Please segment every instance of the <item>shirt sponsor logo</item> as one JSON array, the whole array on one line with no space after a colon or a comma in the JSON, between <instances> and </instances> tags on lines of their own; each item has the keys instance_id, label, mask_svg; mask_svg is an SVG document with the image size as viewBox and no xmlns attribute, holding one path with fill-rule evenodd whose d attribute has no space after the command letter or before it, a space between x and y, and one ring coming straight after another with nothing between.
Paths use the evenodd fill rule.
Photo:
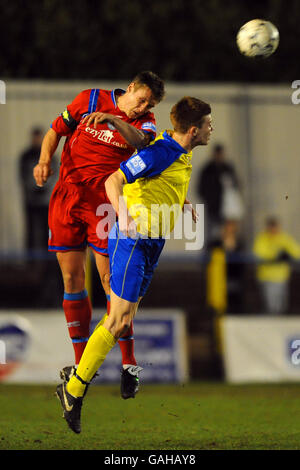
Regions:
<instances>
[{"instance_id":1,"label":"shirt sponsor logo","mask_svg":"<svg viewBox=\"0 0 300 470\"><path fill-rule=\"evenodd\" d=\"M137 155L133 157L125 164L133 176L135 176L146 168L146 164L145 163L139 155Z\"/></svg>"},{"instance_id":2,"label":"shirt sponsor logo","mask_svg":"<svg viewBox=\"0 0 300 470\"><path fill-rule=\"evenodd\" d=\"M112 131L108 130L102 130L98 131L89 127L86 127L86 132L90 133L93 137L97 138L97 139L107 143L110 143L114 135Z\"/></svg>"},{"instance_id":3,"label":"shirt sponsor logo","mask_svg":"<svg viewBox=\"0 0 300 470\"><path fill-rule=\"evenodd\" d=\"M116 146L120 148L128 149L128 145L126 144L121 143L113 139L114 137L114 132L111 130L97 130L86 126L85 131L90 134L95 138L102 142Z\"/></svg>"}]
</instances>

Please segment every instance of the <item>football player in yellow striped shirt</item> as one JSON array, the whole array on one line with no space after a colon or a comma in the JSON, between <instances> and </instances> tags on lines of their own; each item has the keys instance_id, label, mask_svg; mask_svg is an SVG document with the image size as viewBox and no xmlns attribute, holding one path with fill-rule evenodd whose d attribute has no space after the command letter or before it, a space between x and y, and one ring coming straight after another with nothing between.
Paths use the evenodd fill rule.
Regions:
<instances>
[{"instance_id":1,"label":"football player in yellow striped shirt","mask_svg":"<svg viewBox=\"0 0 300 470\"><path fill-rule=\"evenodd\" d=\"M139 151L126 161L121 163L120 168L107 179L105 185L107 193L113 207L118 215L118 221L110 232L108 247L110 261L111 311L90 337L76 372L69 382L58 385L56 393L61 402L68 425L76 434L81 431L80 419L83 397L92 378L122 334L127 330L136 312L140 301L148 288L164 244L166 235L173 230L177 218L185 202L192 169L192 151L196 146L208 144L212 130L211 110L210 105L196 98L185 97L172 107L170 116L174 131L163 131L149 146Z\"/></svg>"}]
</instances>

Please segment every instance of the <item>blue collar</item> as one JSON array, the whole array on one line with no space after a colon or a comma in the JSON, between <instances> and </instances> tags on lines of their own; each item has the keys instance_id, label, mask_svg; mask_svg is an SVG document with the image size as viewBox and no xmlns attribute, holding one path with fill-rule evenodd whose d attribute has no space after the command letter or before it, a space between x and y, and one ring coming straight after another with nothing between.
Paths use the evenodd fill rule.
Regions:
<instances>
[{"instance_id":1,"label":"blue collar","mask_svg":"<svg viewBox=\"0 0 300 470\"><path fill-rule=\"evenodd\" d=\"M186 154L190 153L185 149L170 136L167 132L168 131L164 131L163 134L164 140L167 140L171 145L182 153Z\"/></svg>"},{"instance_id":2,"label":"blue collar","mask_svg":"<svg viewBox=\"0 0 300 470\"><path fill-rule=\"evenodd\" d=\"M116 98L115 96L116 92L122 92L118 94L124 94L125 92L125 90L118 88L117 88L111 91L111 98L115 107L117 107Z\"/></svg>"}]
</instances>

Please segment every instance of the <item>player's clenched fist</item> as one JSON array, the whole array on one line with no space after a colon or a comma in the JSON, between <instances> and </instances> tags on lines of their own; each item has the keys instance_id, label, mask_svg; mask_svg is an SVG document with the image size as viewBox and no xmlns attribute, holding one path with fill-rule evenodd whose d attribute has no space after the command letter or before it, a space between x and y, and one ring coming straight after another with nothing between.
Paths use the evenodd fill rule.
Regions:
<instances>
[{"instance_id":1,"label":"player's clenched fist","mask_svg":"<svg viewBox=\"0 0 300 470\"><path fill-rule=\"evenodd\" d=\"M127 212L121 212L119 215L119 228L121 233L127 237L135 239L137 235L137 227L136 223L132 217Z\"/></svg>"},{"instance_id":2,"label":"player's clenched fist","mask_svg":"<svg viewBox=\"0 0 300 470\"><path fill-rule=\"evenodd\" d=\"M51 168L50 163L39 163L34 167L33 171L33 175L36 182L37 186L42 187L44 184L53 173L53 171Z\"/></svg>"}]
</instances>

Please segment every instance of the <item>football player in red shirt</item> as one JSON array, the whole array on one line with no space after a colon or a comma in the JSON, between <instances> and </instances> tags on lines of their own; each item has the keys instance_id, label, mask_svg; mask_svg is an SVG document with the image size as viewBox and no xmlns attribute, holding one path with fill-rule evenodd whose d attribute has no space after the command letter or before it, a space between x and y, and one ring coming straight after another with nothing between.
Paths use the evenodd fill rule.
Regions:
<instances>
[{"instance_id":1,"label":"football player in red shirt","mask_svg":"<svg viewBox=\"0 0 300 470\"><path fill-rule=\"evenodd\" d=\"M54 120L43 141L39 162L34 169L34 177L37 185L42 187L52 173L51 166L51 159L62 136L66 137L61 159L60 175L51 197L49 208L49 250L56 252L64 283L64 295L63 306L69 332L75 352L75 367L79 362L90 334L91 306L85 286L85 270L87 245L93 250L101 282L108 299L107 311L109 315L110 288L109 281L109 264L107 247L109 230L114 220L106 226L105 233L99 234L99 223L108 221L101 208L110 203L106 195L104 183L109 176L119 168L121 162L128 159L136 149L140 149L149 144L156 136L155 117L149 110L160 102L164 95L164 85L162 80L152 72L141 72L134 78L125 91L120 89L111 90L91 89L82 91L58 118ZM134 355L133 325L119 342L122 354L121 394L123 398L133 398L138 390L138 368ZM64 368L61 372L61 378L67 382L76 370L73 366Z\"/></svg>"}]
</instances>

